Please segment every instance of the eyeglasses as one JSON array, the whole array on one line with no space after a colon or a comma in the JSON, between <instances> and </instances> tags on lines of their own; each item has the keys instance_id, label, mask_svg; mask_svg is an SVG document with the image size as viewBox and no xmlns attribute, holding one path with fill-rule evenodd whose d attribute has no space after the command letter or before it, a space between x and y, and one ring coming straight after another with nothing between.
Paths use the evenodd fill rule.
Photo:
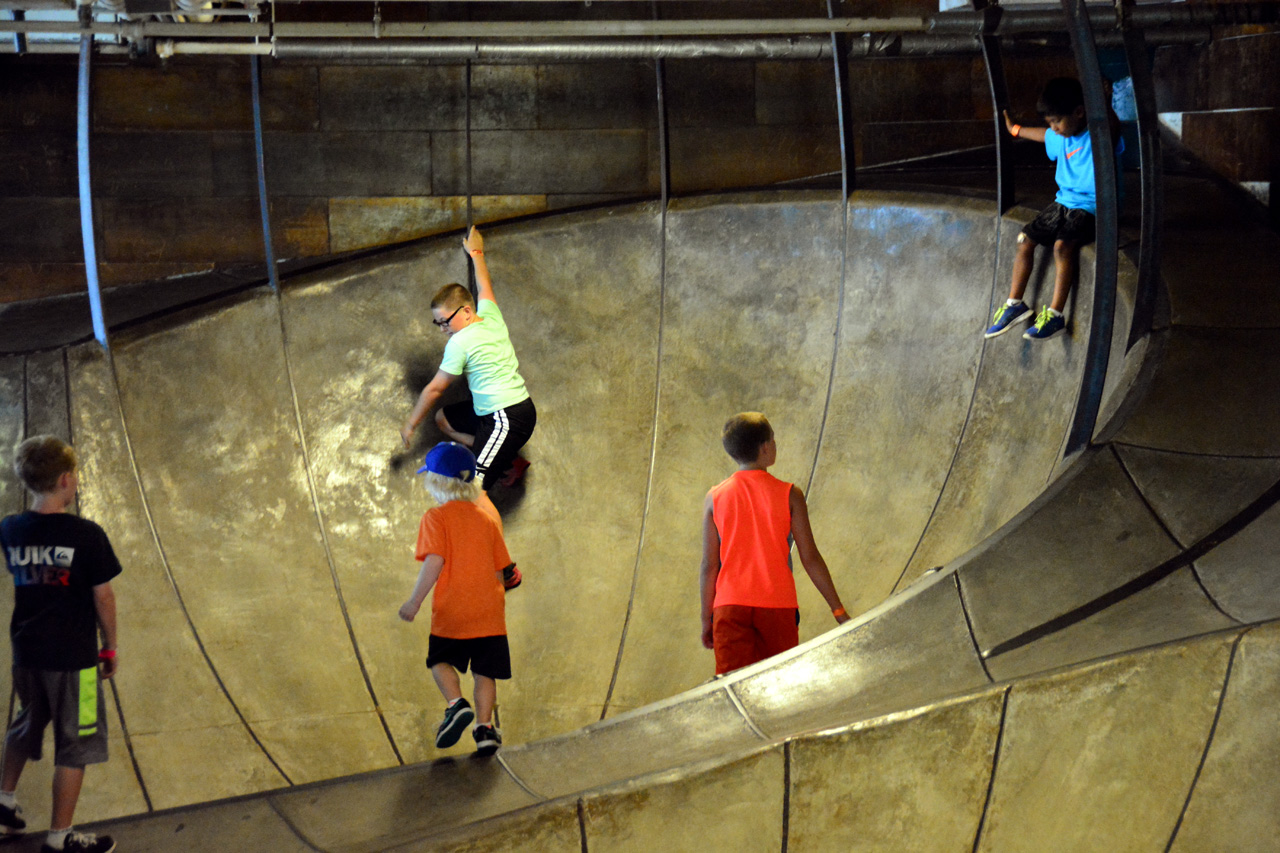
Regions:
<instances>
[{"instance_id":1,"label":"eyeglasses","mask_svg":"<svg viewBox=\"0 0 1280 853\"><path fill-rule=\"evenodd\" d=\"M433 319L432 323L442 330L447 329L452 320L466 305L461 305L451 314L445 320L437 320Z\"/></svg>"}]
</instances>

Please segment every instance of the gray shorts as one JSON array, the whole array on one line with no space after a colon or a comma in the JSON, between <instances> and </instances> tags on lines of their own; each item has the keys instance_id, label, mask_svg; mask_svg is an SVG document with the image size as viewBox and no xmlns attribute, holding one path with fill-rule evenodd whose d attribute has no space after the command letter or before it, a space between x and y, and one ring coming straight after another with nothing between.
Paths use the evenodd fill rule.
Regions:
<instances>
[{"instance_id":1,"label":"gray shorts","mask_svg":"<svg viewBox=\"0 0 1280 853\"><path fill-rule=\"evenodd\" d=\"M13 684L21 707L6 735L6 748L32 761L41 759L44 731L51 721L54 725L55 765L75 768L106 761L108 757L107 726L104 693L96 666L85 670L70 672L13 668Z\"/></svg>"}]
</instances>

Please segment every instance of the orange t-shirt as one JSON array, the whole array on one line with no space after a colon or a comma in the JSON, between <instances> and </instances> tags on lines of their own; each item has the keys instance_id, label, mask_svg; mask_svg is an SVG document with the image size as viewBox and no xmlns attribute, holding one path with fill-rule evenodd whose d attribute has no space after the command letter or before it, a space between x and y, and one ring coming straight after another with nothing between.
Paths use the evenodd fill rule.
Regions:
<instances>
[{"instance_id":1,"label":"orange t-shirt","mask_svg":"<svg viewBox=\"0 0 1280 853\"><path fill-rule=\"evenodd\" d=\"M789 563L791 522L789 500L792 484L779 480L764 470L740 470L710 490L714 522L719 535L721 568L717 580L713 607L728 605L779 608L794 608L798 606L794 581Z\"/></svg>"},{"instance_id":2,"label":"orange t-shirt","mask_svg":"<svg viewBox=\"0 0 1280 853\"><path fill-rule=\"evenodd\" d=\"M415 553L416 559L423 560L432 553L443 557L444 563L432 595L431 633L437 636L458 639L505 635L505 597L502 583L496 573L511 563L499 525L476 504L464 501L452 501L424 513L420 524Z\"/></svg>"}]
</instances>

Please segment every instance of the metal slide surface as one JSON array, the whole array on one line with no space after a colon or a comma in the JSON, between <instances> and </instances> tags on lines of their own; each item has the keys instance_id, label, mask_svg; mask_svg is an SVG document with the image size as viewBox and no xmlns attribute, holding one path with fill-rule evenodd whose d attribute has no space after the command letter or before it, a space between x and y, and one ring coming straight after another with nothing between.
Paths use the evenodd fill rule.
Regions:
<instances>
[{"instance_id":1,"label":"metal slide surface","mask_svg":"<svg viewBox=\"0 0 1280 853\"><path fill-rule=\"evenodd\" d=\"M997 217L991 203L954 196L857 192L845 210L837 195L803 192L727 196L572 213L490 228L485 237L497 294L540 415L524 483L495 497L525 581L506 604L515 677L498 688L505 747L495 761L470 758L468 740L441 755L431 744L443 703L423 666L428 626L395 617L417 574L411 548L427 498L411 472L437 435L426 425L412 454L400 452L397 429L444 347L426 306L440 284L467 279L456 238L427 241L290 280L281 296L261 288L116 332L111 360L94 344L0 358L0 441L48 431L71 436L83 459L80 511L105 526L127 570L117 581L123 663L112 692L112 761L89 771L78 819L108 823L124 850L782 850L1268 850L1280 833L1280 734L1271 700L1280 686L1280 487L1280 240L1213 183L1180 178L1168 190L1162 298L1154 330L1125 352L1136 287L1134 265L1122 259L1114 345L1094 447L1066 461L1061 454L1081 380L1093 279L1087 249L1066 335L1041 343L980 335L1007 286L1013 241L1030 210ZM697 640L701 497L733 468L717 440L725 417L744 408L767 412L780 441L776 474L806 488L817 539L854 621L838 630L801 572L801 648L711 683L712 659ZM46 825L47 762L30 766L19 791L32 827ZM0 473L0 511L18 511L23 500L9 470ZM1052 264L1040 264L1030 294L1048 299Z\"/></svg>"}]
</instances>

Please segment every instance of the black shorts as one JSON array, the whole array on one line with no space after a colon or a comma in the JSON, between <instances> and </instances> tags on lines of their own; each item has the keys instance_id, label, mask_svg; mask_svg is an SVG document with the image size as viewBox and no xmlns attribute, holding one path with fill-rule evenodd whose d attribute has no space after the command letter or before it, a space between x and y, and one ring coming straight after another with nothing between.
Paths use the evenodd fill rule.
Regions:
<instances>
[{"instance_id":1,"label":"black shorts","mask_svg":"<svg viewBox=\"0 0 1280 853\"><path fill-rule=\"evenodd\" d=\"M470 666L473 673L495 679L511 679L511 668L508 641L506 635L501 635L464 639L442 637L432 634L429 638L428 656L425 664L429 668L445 662L464 674Z\"/></svg>"},{"instance_id":2,"label":"black shorts","mask_svg":"<svg viewBox=\"0 0 1280 853\"><path fill-rule=\"evenodd\" d=\"M1094 215L1085 210L1068 208L1057 202L1053 202L1047 207L1030 223L1021 230L1027 238L1040 245L1053 245L1058 239L1081 245L1085 245L1094 242L1096 234L1096 220Z\"/></svg>"},{"instance_id":3,"label":"black shorts","mask_svg":"<svg viewBox=\"0 0 1280 853\"><path fill-rule=\"evenodd\" d=\"M476 436L472 449L476 457L482 488L487 491L511 466L533 433L537 418L536 408L530 398L487 415L476 415L470 399L443 407L444 416L454 430Z\"/></svg>"}]
</instances>

